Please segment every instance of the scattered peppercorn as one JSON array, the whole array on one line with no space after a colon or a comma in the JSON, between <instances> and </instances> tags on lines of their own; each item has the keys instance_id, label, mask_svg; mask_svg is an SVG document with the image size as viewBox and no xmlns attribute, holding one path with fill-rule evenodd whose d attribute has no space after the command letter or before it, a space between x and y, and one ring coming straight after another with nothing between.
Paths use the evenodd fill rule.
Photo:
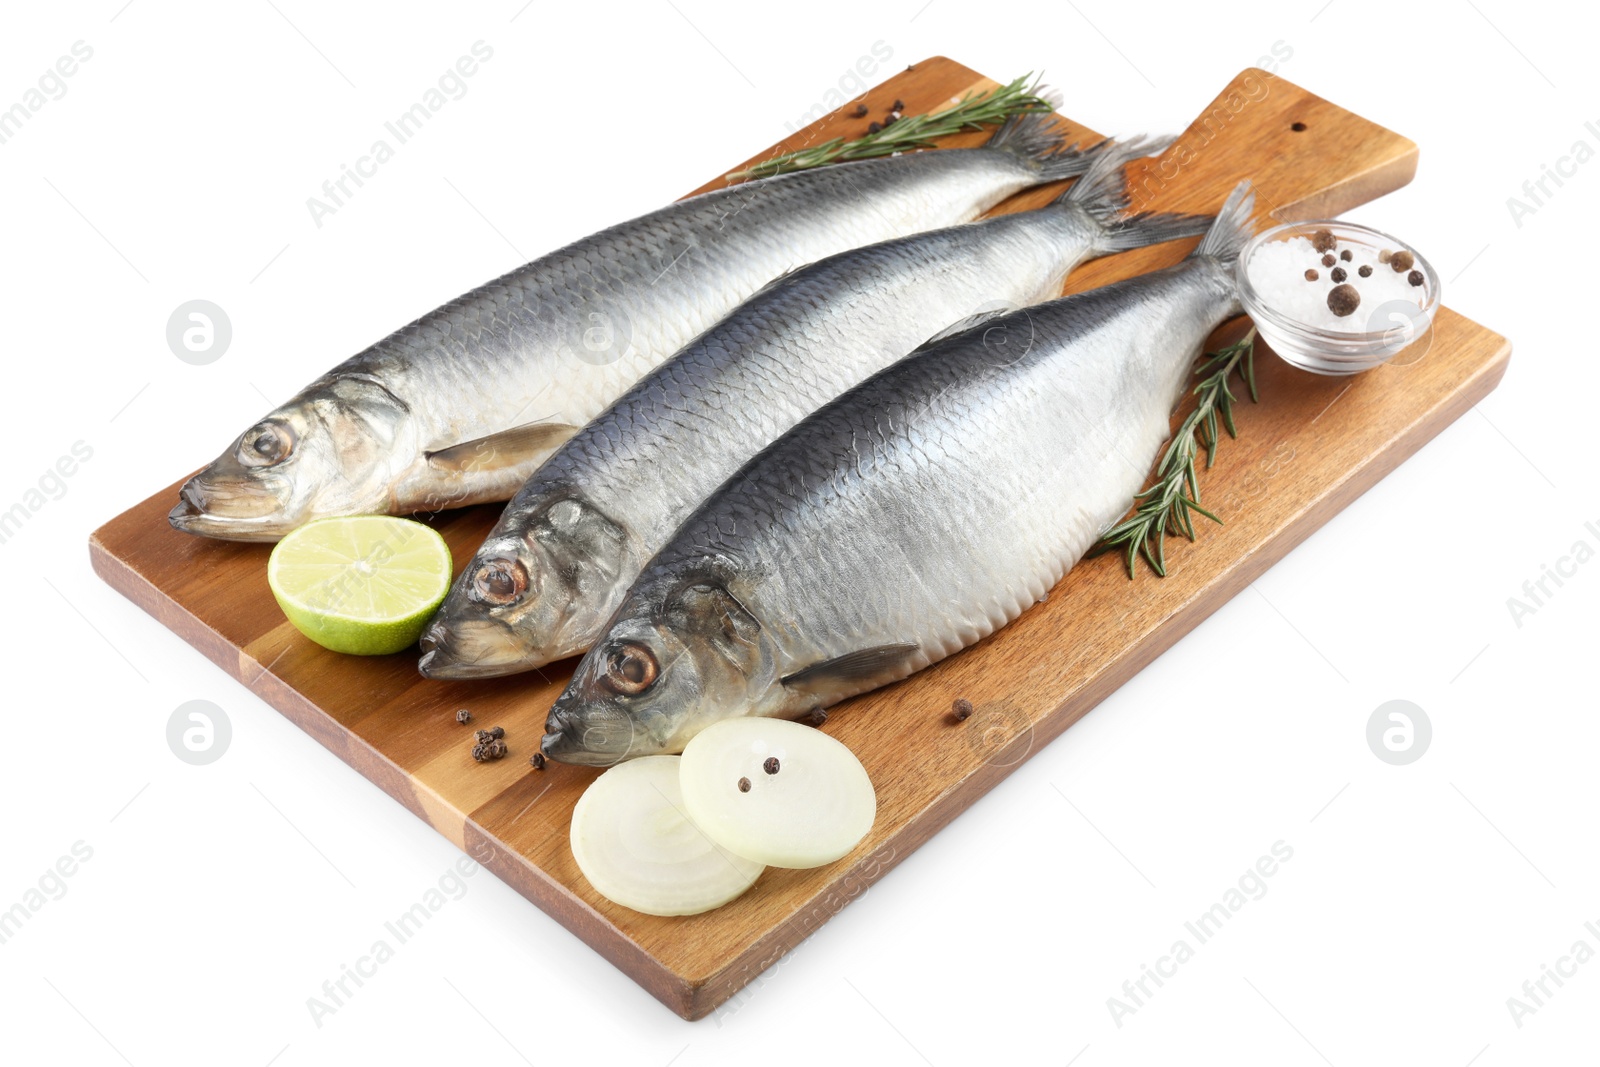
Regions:
<instances>
[{"instance_id":1,"label":"scattered peppercorn","mask_svg":"<svg viewBox=\"0 0 1600 1067\"><path fill-rule=\"evenodd\" d=\"M1337 259L1331 253L1323 255L1321 262L1324 267L1332 267L1337 263Z\"/></svg>"},{"instance_id":2,"label":"scattered peppercorn","mask_svg":"<svg viewBox=\"0 0 1600 1067\"><path fill-rule=\"evenodd\" d=\"M902 117L900 113L896 112L892 112L888 114L883 122L883 126L886 127L893 124Z\"/></svg>"},{"instance_id":3,"label":"scattered peppercorn","mask_svg":"<svg viewBox=\"0 0 1600 1067\"><path fill-rule=\"evenodd\" d=\"M536 752L530 757L529 762L532 767L537 770L545 770L546 758L542 752Z\"/></svg>"},{"instance_id":4,"label":"scattered peppercorn","mask_svg":"<svg viewBox=\"0 0 1600 1067\"><path fill-rule=\"evenodd\" d=\"M505 731L503 727L499 726L495 726L490 729L489 734L492 739L502 739L505 735Z\"/></svg>"},{"instance_id":5,"label":"scattered peppercorn","mask_svg":"<svg viewBox=\"0 0 1600 1067\"><path fill-rule=\"evenodd\" d=\"M1360 304L1360 296L1354 287L1348 284L1340 284L1330 291L1327 300L1328 307L1337 316L1344 317L1353 313Z\"/></svg>"},{"instance_id":6,"label":"scattered peppercorn","mask_svg":"<svg viewBox=\"0 0 1600 1067\"><path fill-rule=\"evenodd\" d=\"M457 711L455 715L456 721L461 724L469 723L472 719L471 711L464 708Z\"/></svg>"},{"instance_id":7,"label":"scattered peppercorn","mask_svg":"<svg viewBox=\"0 0 1600 1067\"><path fill-rule=\"evenodd\" d=\"M896 99L891 107L891 111L898 112L903 112L905 105L902 100Z\"/></svg>"},{"instance_id":8,"label":"scattered peppercorn","mask_svg":"<svg viewBox=\"0 0 1600 1067\"><path fill-rule=\"evenodd\" d=\"M1362 278L1370 277L1373 272L1373 269L1371 265L1364 265L1359 268L1358 273Z\"/></svg>"},{"instance_id":9,"label":"scattered peppercorn","mask_svg":"<svg viewBox=\"0 0 1600 1067\"><path fill-rule=\"evenodd\" d=\"M1341 267L1335 267L1331 272L1330 276L1333 281L1337 283L1345 282L1347 278L1347 272Z\"/></svg>"},{"instance_id":10,"label":"scattered peppercorn","mask_svg":"<svg viewBox=\"0 0 1600 1067\"><path fill-rule=\"evenodd\" d=\"M952 711L954 718L958 721L965 721L974 713L974 707L970 700L963 698L958 698L953 702Z\"/></svg>"},{"instance_id":11,"label":"scattered peppercorn","mask_svg":"<svg viewBox=\"0 0 1600 1067\"><path fill-rule=\"evenodd\" d=\"M503 740L494 739L487 742L475 745L472 750L472 758L476 761L481 762L503 758L508 750Z\"/></svg>"},{"instance_id":12,"label":"scattered peppercorn","mask_svg":"<svg viewBox=\"0 0 1600 1067\"><path fill-rule=\"evenodd\" d=\"M827 710L822 708L814 708L809 715L809 720L812 725L819 727L827 722L828 714Z\"/></svg>"},{"instance_id":13,"label":"scattered peppercorn","mask_svg":"<svg viewBox=\"0 0 1600 1067\"><path fill-rule=\"evenodd\" d=\"M1407 276L1407 279L1412 286L1422 286L1425 280L1422 272L1418 270L1412 269Z\"/></svg>"},{"instance_id":14,"label":"scattered peppercorn","mask_svg":"<svg viewBox=\"0 0 1600 1067\"><path fill-rule=\"evenodd\" d=\"M1304 272L1304 276L1307 281L1317 281L1320 276L1318 271L1313 268L1309 268Z\"/></svg>"},{"instance_id":15,"label":"scattered peppercorn","mask_svg":"<svg viewBox=\"0 0 1600 1067\"><path fill-rule=\"evenodd\" d=\"M478 744L486 744L495 739L489 730L480 729L475 732L475 738Z\"/></svg>"},{"instance_id":16,"label":"scattered peppercorn","mask_svg":"<svg viewBox=\"0 0 1600 1067\"><path fill-rule=\"evenodd\" d=\"M869 109L865 102L857 105L852 114L855 118L865 117L869 113Z\"/></svg>"},{"instance_id":17,"label":"scattered peppercorn","mask_svg":"<svg viewBox=\"0 0 1600 1067\"><path fill-rule=\"evenodd\" d=\"M751 783L748 777L742 777L738 780L737 787L741 793L748 793L751 788Z\"/></svg>"},{"instance_id":18,"label":"scattered peppercorn","mask_svg":"<svg viewBox=\"0 0 1600 1067\"><path fill-rule=\"evenodd\" d=\"M1341 251L1340 258L1344 261L1348 262L1353 260L1353 254L1351 250L1346 249Z\"/></svg>"},{"instance_id":19,"label":"scattered peppercorn","mask_svg":"<svg viewBox=\"0 0 1600 1067\"><path fill-rule=\"evenodd\" d=\"M780 762L778 758L769 756L763 763L763 770L769 775L774 775L778 773L780 769Z\"/></svg>"},{"instance_id":20,"label":"scattered peppercorn","mask_svg":"<svg viewBox=\"0 0 1600 1067\"><path fill-rule=\"evenodd\" d=\"M1335 236L1327 229L1320 229L1313 234L1312 241L1314 249L1319 252L1328 252L1335 248L1337 243Z\"/></svg>"},{"instance_id":21,"label":"scattered peppercorn","mask_svg":"<svg viewBox=\"0 0 1600 1067\"><path fill-rule=\"evenodd\" d=\"M1415 258L1412 253L1403 250L1395 253L1390 259L1390 266L1397 273L1403 273L1410 270L1414 266Z\"/></svg>"},{"instance_id":22,"label":"scattered peppercorn","mask_svg":"<svg viewBox=\"0 0 1600 1067\"><path fill-rule=\"evenodd\" d=\"M884 128L882 123L875 121L868 126L868 134L874 134L879 132Z\"/></svg>"}]
</instances>

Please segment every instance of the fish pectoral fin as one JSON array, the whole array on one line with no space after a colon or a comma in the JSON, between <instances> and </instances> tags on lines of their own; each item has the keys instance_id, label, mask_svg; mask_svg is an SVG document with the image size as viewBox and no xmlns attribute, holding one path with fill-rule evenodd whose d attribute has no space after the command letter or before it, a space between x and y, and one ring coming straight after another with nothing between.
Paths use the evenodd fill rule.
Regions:
<instances>
[{"instance_id":1,"label":"fish pectoral fin","mask_svg":"<svg viewBox=\"0 0 1600 1067\"><path fill-rule=\"evenodd\" d=\"M921 650L917 644L891 644L861 649L817 663L785 676L780 681L786 688L801 688L836 682L857 682L869 680L915 656Z\"/></svg>"},{"instance_id":2,"label":"fish pectoral fin","mask_svg":"<svg viewBox=\"0 0 1600 1067\"><path fill-rule=\"evenodd\" d=\"M427 462L437 469L456 472L477 472L509 468L539 459L574 435L580 427L562 423L540 422L524 425L427 453Z\"/></svg>"}]
</instances>

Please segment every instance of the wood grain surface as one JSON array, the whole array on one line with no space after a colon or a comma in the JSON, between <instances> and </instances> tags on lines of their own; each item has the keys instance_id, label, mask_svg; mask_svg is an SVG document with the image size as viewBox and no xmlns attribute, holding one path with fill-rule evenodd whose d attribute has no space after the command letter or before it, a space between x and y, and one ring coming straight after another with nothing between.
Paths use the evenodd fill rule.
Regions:
<instances>
[{"instance_id":1,"label":"wood grain surface","mask_svg":"<svg viewBox=\"0 0 1600 1067\"><path fill-rule=\"evenodd\" d=\"M1036 752L1495 387L1510 355L1506 340L1448 310L1441 310L1430 334L1390 364L1351 379L1319 378L1257 351L1262 404L1239 407L1240 440L1227 444L1202 488L1230 523L1205 527L1197 544L1169 544L1170 578L1128 581L1116 556L1086 561L1072 571L1047 600L989 639L906 681L835 708L824 728L858 753L878 789L879 817L869 837L845 860L814 871L769 870L741 899L705 915L679 919L643 916L600 899L577 871L567 841L572 805L597 772L569 766L529 767L548 707L571 673L571 661L534 675L470 682L426 681L416 673L414 651L381 658L343 657L310 644L285 621L266 586L267 546L203 540L172 531L165 519L182 479L109 522L90 538L92 566L112 585L572 931L684 1018L699 1018L720 1005ZM1259 214L1282 220L1332 215L1405 184L1415 171L1414 144L1260 69L1239 75L1165 154L1130 177L1137 204L1144 209L1214 211L1237 181L1250 176L1260 191ZM871 116L852 119L854 101L760 156L841 135L858 135L897 98L915 113L995 83L946 58L917 64L864 95ZM1178 260L1193 241L1111 256L1078 269L1069 288L1084 289ZM463 567L499 513L486 506L431 517ZM469 755L473 727L503 725L511 755L500 762L474 763ZM1000 211L1036 206L1055 194L1048 188L1013 198ZM948 713L955 698L972 700L978 712L960 725ZM1116 627L1081 625L1084 617L1118 619ZM471 728L454 721L463 706L475 716ZM1095 133L1064 118L1064 127L1089 139ZM950 145L982 141L977 133L950 138Z\"/></svg>"}]
</instances>

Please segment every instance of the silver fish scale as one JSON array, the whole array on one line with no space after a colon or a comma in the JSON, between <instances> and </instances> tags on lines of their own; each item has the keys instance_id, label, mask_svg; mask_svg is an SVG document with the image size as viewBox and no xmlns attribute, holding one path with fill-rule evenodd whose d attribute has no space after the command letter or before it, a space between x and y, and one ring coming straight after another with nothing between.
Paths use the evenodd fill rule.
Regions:
<instances>
[{"instance_id":1,"label":"silver fish scale","mask_svg":"<svg viewBox=\"0 0 1600 1067\"><path fill-rule=\"evenodd\" d=\"M434 416L433 447L441 447L543 418L582 426L624 388L779 273L844 249L968 220L1037 180L1037 167L1010 153L993 149L939 151L826 167L708 193L592 235L485 284L388 336L331 373L373 373L417 412Z\"/></svg>"},{"instance_id":2,"label":"silver fish scale","mask_svg":"<svg viewBox=\"0 0 1600 1067\"><path fill-rule=\"evenodd\" d=\"M984 308L1024 306L1057 290L1067 270L1090 251L1099 228L1081 213L1065 205L843 253L806 268L748 302L641 381L556 453L512 501L495 534L519 530L542 503L574 492L626 526L636 546L638 567L666 539L684 516L751 455L829 399L902 356L949 323ZM626 590L619 588L611 601L590 607L599 626Z\"/></svg>"},{"instance_id":3,"label":"silver fish scale","mask_svg":"<svg viewBox=\"0 0 1600 1067\"><path fill-rule=\"evenodd\" d=\"M1126 508L1169 429L1169 413L1189 380L1188 370L1209 332L1236 309L1228 270L1209 259L1191 259L1179 267L1032 309L895 365L818 411L757 457L700 508L643 572L621 613L624 617L655 601L687 575L714 574L751 610L778 647L780 675L865 648L913 642L921 651L896 675L902 677L994 632L1039 599ZM756 714L782 713L786 695L778 690ZM835 700L883 683L879 678L829 693ZM788 712L802 711L816 697L806 696Z\"/></svg>"}]
</instances>

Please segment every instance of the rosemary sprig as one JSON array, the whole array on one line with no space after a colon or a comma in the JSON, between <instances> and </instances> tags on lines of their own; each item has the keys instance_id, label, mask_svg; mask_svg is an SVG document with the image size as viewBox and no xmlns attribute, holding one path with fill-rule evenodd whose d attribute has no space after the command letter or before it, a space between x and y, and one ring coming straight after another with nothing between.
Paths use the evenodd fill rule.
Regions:
<instances>
[{"instance_id":1,"label":"rosemary sprig","mask_svg":"<svg viewBox=\"0 0 1600 1067\"><path fill-rule=\"evenodd\" d=\"M728 180L735 181L821 166L829 163L878 157L912 149L932 147L936 138L1001 122L1017 114L1054 111L1053 105L1028 86L1029 74L1000 88L968 96L945 110L926 114L906 115L878 131L855 139L836 138L821 144L779 155L750 167L727 175Z\"/></svg>"},{"instance_id":2,"label":"rosemary sprig","mask_svg":"<svg viewBox=\"0 0 1600 1067\"><path fill-rule=\"evenodd\" d=\"M1253 367L1254 327L1240 340L1200 359L1194 371L1201 379L1193 391L1199 398L1195 409L1185 418L1157 465L1154 483L1135 497L1133 515L1103 534L1094 554L1122 546L1130 579L1134 578L1136 557L1141 555L1158 576L1167 576L1163 544L1168 533L1180 534L1194 541L1193 512L1220 524L1222 520L1201 505L1196 457L1203 447L1208 470L1214 462L1222 425L1231 437L1237 437L1232 410L1236 399L1229 386L1229 377L1237 372L1248 387L1252 401L1258 400Z\"/></svg>"}]
</instances>

